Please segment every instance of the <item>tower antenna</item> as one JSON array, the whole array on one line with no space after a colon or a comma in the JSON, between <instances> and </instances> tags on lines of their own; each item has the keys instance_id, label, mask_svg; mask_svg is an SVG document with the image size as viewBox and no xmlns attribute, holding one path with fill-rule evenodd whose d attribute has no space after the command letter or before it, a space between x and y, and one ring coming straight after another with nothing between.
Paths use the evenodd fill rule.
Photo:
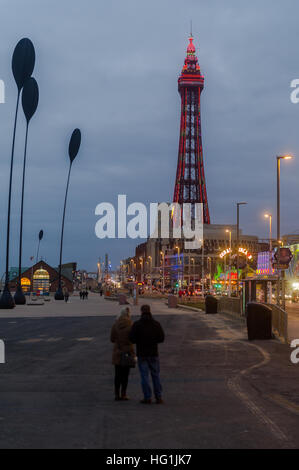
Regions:
<instances>
[{"instance_id":1,"label":"tower antenna","mask_svg":"<svg viewBox=\"0 0 299 470\"><path fill-rule=\"evenodd\" d=\"M191 19L190 26L190 34L192 38L193 36L193 23Z\"/></svg>"}]
</instances>

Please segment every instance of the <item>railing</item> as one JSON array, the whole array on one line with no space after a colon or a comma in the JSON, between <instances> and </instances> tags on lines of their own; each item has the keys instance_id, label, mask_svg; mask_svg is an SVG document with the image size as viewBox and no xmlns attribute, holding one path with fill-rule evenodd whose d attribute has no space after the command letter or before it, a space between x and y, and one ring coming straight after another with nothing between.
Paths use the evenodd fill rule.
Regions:
<instances>
[{"instance_id":1,"label":"railing","mask_svg":"<svg viewBox=\"0 0 299 470\"><path fill-rule=\"evenodd\" d=\"M272 331L279 339L283 339L287 344L288 340L288 314L278 306L274 304L264 304L271 308L272 312ZM242 314L242 303L241 299L237 298L229 297L220 297L218 300L218 313L226 313L234 316L239 318L241 317L246 318Z\"/></svg>"},{"instance_id":2,"label":"railing","mask_svg":"<svg viewBox=\"0 0 299 470\"><path fill-rule=\"evenodd\" d=\"M196 304L200 302L203 302L204 304L204 298L201 296L190 296L192 297L186 296L181 296L183 297L179 298L179 302L194 304Z\"/></svg>"},{"instance_id":3,"label":"railing","mask_svg":"<svg viewBox=\"0 0 299 470\"><path fill-rule=\"evenodd\" d=\"M220 297L218 303L218 312L221 313L226 313L231 314L235 316L240 317L242 316L241 311L241 300L240 298L228 297Z\"/></svg>"},{"instance_id":4,"label":"railing","mask_svg":"<svg viewBox=\"0 0 299 470\"><path fill-rule=\"evenodd\" d=\"M283 339L287 344L288 340L288 316L287 312L286 312L276 305L274 304L265 304L272 309L272 329L274 334Z\"/></svg>"}]
</instances>

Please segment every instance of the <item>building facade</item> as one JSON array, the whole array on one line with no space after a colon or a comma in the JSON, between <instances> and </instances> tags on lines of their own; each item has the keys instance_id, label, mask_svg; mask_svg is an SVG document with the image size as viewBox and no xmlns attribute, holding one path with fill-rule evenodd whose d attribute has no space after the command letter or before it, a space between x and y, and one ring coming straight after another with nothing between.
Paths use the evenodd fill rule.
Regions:
<instances>
[{"instance_id":1,"label":"building facade","mask_svg":"<svg viewBox=\"0 0 299 470\"><path fill-rule=\"evenodd\" d=\"M44 261L40 261L29 268L25 268L22 272L21 282L24 293L30 292L49 293L55 293L58 288L58 268L53 268ZM76 263L71 263L66 265L62 265L62 287L66 289L71 293L73 292L74 278ZM14 277L13 270L9 285L11 291L15 291L17 286L18 278L18 274Z\"/></svg>"}]
</instances>

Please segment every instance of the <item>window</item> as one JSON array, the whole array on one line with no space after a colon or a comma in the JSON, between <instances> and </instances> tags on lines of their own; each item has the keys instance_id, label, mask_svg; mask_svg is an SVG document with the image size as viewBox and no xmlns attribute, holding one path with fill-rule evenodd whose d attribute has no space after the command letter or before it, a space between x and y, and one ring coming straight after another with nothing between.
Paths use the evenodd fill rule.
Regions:
<instances>
[{"instance_id":1,"label":"window","mask_svg":"<svg viewBox=\"0 0 299 470\"><path fill-rule=\"evenodd\" d=\"M49 292L50 286L50 278L49 274L46 270L42 269L38 269L40 270L35 271L33 278L33 290L36 291L42 291Z\"/></svg>"}]
</instances>

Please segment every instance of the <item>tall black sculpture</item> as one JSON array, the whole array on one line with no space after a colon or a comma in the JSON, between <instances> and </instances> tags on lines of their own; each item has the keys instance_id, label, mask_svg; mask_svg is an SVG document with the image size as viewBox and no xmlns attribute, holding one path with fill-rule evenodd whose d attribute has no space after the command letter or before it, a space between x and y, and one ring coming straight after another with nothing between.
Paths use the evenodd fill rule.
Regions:
<instances>
[{"instance_id":1,"label":"tall black sculpture","mask_svg":"<svg viewBox=\"0 0 299 470\"><path fill-rule=\"evenodd\" d=\"M7 223L6 255L5 285L0 301L0 309L11 309L15 307L15 303L9 289L9 261L10 239L10 229L11 207L12 183L14 159L15 142L19 104L21 91L27 79L30 78L33 72L35 63L35 51L32 42L28 39L24 37L17 45L14 51L12 62L12 70L17 86L18 91L14 123L11 157L9 184L8 202Z\"/></svg>"},{"instance_id":2,"label":"tall black sculpture","mask_svg":"<svg viewBox=\"0 0 299 470\"><path fill-rule=\"evenodd\" d=\"M64 295L63 295L61 279L62 271L62 258L63 246L64 228L66 207L70 178L71 171L73 162L75 159L79 151L81 143L81 133L79 129L75 129L70 140L69 147L69 153L70 163L67 181L65 197L63 214L62 223L61 237L60 250L59 275L58 284L58 288L55 294L55 300L64 300Z\"/></svg>"},{"instance_id":3,"label":"tall black sculpture","mask_svg":"<svg viewBox=\"0 0 299 470\"><path fill-rule=\"evenodd\" d=\"M44 235L44 231L42 230L40 230L39 235L38 248L37 250L36 263L38 263L39 253L40 248L40 244L42 240Z\"/></svg>"},{"instance_id":4,"label":"tall black sculpture","mask_svg":"<svg viewBox=\"0 0 299 470\"><path fill-rule=\"evenodd\" d=\"M23 89L22 96L22 105L26 120L26 127L25 144L23 166L22 191L21 200L20 230L19 249L19 272L17 288L14 299L16 305L22 305L26 304L26 298L23 292L21 283L22 269L22 255L23 233L23 224L24 202L25 181L26 173L27 150L28 136L29 124L31 119L35 113L38 105L39 97L39 91L37 83L35 79L32 77L25 82Z\"/></svg>"}]
</instances>

